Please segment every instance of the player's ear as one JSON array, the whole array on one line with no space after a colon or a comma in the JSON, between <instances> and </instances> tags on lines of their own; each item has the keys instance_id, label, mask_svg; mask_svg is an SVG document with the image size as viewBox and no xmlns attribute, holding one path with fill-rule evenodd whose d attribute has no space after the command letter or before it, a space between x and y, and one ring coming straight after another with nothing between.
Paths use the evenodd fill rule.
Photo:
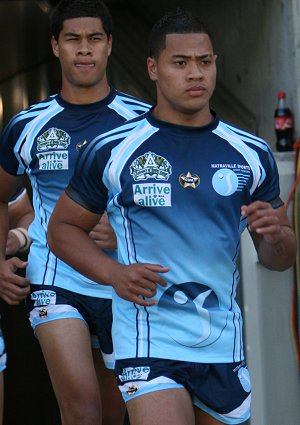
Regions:
<instances>
[{"instance_id":1,"label":"player's ear","mask_svg":"<svg viewBox=\"0 0 300 425\"><path fill-rule=\"evenodd\" d=\"M108 56L110 56L112 49L112 45L113 39L111 34L108 39Z\"/></svg>"},{"instance_id":2,"label":"player's ear","mask_svg":"<svg viewBox=\"0 0 300 425\"><path fill-rule=\"evenodd\" d=\"M57 40L52 35L51 42L52 50L54 55L58 58L59 58L59 49Z\"/></svg>"},{"instance_id":3,"label":"player's ear","mask_svg":"<svg viewBox=\"0 0 300 425\"><path fill-rule=\"evenodd\" d=\"M156 81L157 79L157 64L155 59L151 57L148 57L147 60L147 67L149 76L152 81Z\"/></svg>"}]
</instances>

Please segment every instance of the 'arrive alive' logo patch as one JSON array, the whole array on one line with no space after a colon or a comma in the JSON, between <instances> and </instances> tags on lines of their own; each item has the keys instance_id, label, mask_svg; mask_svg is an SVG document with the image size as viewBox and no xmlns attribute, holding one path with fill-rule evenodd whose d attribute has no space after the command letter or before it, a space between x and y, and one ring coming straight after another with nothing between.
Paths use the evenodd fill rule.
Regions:
<instances>
[{"instance_id":1,"label":"'arrive alive' logo patch","mask_svg":"<svg viewBox=\"0 0 300 425\"><path fill-rule=\"evenodd\" d=\"M37 151L38 149L37 157L39 161L39 169L44 171L57 170L67 170L69 167L68 158L69 160L69 154L67 149L70 144L70 135L63 130L52 127L47 130L37 138Z\"/></svg>"},{"instance_id":2,"label":"'arrive alive' logo patch","mask_svg":"<svg viewBox=\"0 0 300 425\"><path fill-rule=\"evenodd\" d=\"M130 166L130 173L135 181L147 180L150 179L167 181L172 173L172 168L169 162L163 157L152 152L147 152L134 160ZM150 182L148 183L143 183L133 184L133 195L135 204L144 207L162 207L171 206L171 183Z\"/></svg>"}]
</instances>

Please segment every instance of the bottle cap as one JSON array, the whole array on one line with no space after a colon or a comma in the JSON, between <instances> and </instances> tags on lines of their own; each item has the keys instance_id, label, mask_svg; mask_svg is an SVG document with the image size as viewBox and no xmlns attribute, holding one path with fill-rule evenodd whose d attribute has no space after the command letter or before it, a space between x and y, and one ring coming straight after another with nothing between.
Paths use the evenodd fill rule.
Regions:
<instances>
[{"instance_id":1,"label":"bottle cap","mask_svg":"<svg viewBox=\"0 0 300 425\"><path fill-rule=\"evenodd\" d=\"M278 92L277 97L279 99L285 99L286 97L286 93L282 91L283 92Z\"/></svg>"}]
</instances>

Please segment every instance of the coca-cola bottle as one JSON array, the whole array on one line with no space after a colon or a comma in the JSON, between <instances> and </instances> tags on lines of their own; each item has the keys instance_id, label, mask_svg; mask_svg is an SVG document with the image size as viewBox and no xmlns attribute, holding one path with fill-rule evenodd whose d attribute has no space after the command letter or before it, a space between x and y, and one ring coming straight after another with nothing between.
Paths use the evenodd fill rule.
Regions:
<instances>
[{"instance_id":1,"label":"coca-cola bottle","mask_svg":"<svg viewBox=\"0 0 300 425\"><path fill-rule=\"evenodd\" d=\"M276 138L276 149L280 152L285 151L289 151L293 150L293 130L294 132L293 118L291 110L287 107L286 102L286 92L279 92L277 96L278 102L274 115L275 126Z\"/></svg>"}]
</instances>

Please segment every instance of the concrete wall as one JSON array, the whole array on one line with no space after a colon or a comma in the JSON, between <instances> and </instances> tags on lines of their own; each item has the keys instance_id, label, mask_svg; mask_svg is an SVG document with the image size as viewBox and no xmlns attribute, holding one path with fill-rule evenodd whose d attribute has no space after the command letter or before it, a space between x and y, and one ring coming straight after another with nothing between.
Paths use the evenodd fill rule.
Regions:
<instances>
[{"instance_id":1,"label":"concrete wall","mask_svg":"<svg viewBox=\"0 0 300 425\"><path fill-rule=\"evenodd\" d=\"M252 396L252 413L250 425L300 425L300 384L295 343L292 332L291 321L292 297L294 281L293 267L283 272L271 272L259 264L256 252L248 232L245 231L242 238L241 249L242 290L246 356L250 371L253 391ZM283 199L287 199L293 180L293 152L275 153L279 171ZM291 219L292 213L292 205L288 211Z\"/></svg>"},{"instance_id":2,"label":"concrete wall","mask_svg":"<svg viewBox=\"0 0 300 425\"><path fill-rule=\"evenodd\" d=\"M215 3L219 3L218 12L222 18L218 23L211 19L213 30L216 35L216 41L217 49L220 53L219 60L219 78L222 83L256 118L256 127L258 135L267 139L272 143L275 139L273 120L277 92L283 90L287 92L287 99L292 109L295 109L296 100L295 95L295 76L294 67L293 36L291 22L291 2L276 0L260 0L244 1L235 0Z\"/></svg>"},{"instance_id":3,"label":"concrete wall","mask_svg":"<svg viewBox=\"0 0 300 425\"><path fill-rule=\"evenodd\" d=\"M178 5L197 13L208 26L214 37L216 54L218 54L218 84L215 97L215 103L221 115L256 133L270 142L271 146L275 147L275 137L273 116L276 105L277 91L286 91L289 104L295 115L296 135L299 136L300 128L300 114L299 110L300 92L299 52L300 48L299 25L299 0L186 0L182 1L164 0L144 2L138 0L124 1L126 7L132 6L135 21L138 16L143 17L145 31L150 27L156 18L165 11L172 10ZM146 54L143 47L146 41L146 36L133 39L135 45L140 45L140 51ZM130 59L138 64L145 59L141 58ZM120 40L124 39L126 32L124 31ZM117 24L122 26L122 21Z\"/></svg>"}]
</instances>

